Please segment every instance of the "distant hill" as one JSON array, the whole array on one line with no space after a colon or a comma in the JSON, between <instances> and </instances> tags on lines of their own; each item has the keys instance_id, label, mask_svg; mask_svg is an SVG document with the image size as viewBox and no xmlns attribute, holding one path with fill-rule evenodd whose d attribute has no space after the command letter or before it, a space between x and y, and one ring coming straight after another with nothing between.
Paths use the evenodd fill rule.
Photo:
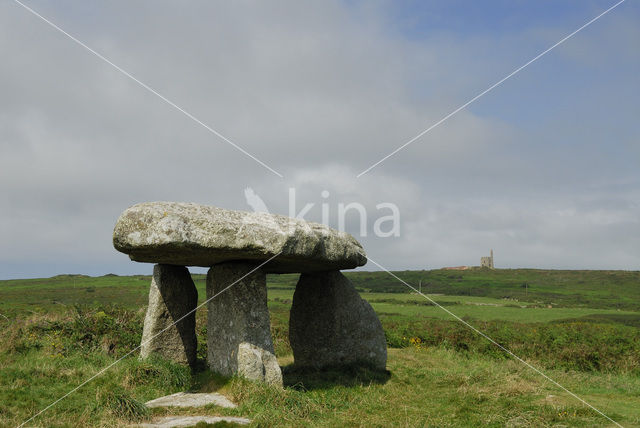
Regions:
<instances>
[{"instance_id":1,"label":"distant hill","mask_svg":"<svg viewBox=\"0 0 640 428\"><path fill-rule=\"evenodd\" d=\"M416 289L421 287L422 293L488 297L518 301L537 302L541 305L550 305L599 308L614 308L630 310L640 310L640 271L508 269L473 268L465 270L450 270L446 269L396 271L392 273ZM380 271L372 272L358 271L354 272L344 271L346 275L360 292L395 293L413 293L414 291L388 273ZM295 287L298 275L286 275L269 275L268 284L273 288Z\"/></svg>"},{"instance_id":2,"label":"distant hill","mask_svg":"<svg viewBox=\"0 0 640 428\"><path fill-rule=\"evenodd\" d=\"M82 274L61 274L53 276L52 275L51 279L70 279L77 278L75 279L82 278L90 278L90 276Z\"/></svg>"},{"instance_id":3,"label":"distant hill","mask_svg":"<svg viewBox=\"0 0 640 428\"><path fill-rule=\"evenodd\" d=\"M422 293L470 296L480 296L527 301L537 301L544 304L556 304L561 300L566 303L571 301L571 306L629 309L640 309L640 271L556 270L524 269L489 269L449 270L440 270L404 271L394 271L395 275L417 289L422 282ZM414 291L386 272L345 272L359 291L368 292L405 293Z\"/></svg>"},{"instance_id":4,"label":"distant hill","mask_svg":"<svg viewBox=\"0 0 640 428\"><path fill-rule=\"evenodd\" d=\"M451 270L431 270L393 271L395 275L416 289L421 288L423 293L497 298L556 307L580 307L627 310L640 310L640 271L552 270L528 269L483 269ZM62 294L70 292L70 300L74 289L94 288L112 291L113 295L104 295L105 301L120 301L128 299L133 303L145 304L150 279L148 275L119 276L111 273L97 278L79 274L65 274L47 278L0 281L0 287L15 294L0 297L11 300L20 300L19 291L33 288L48 289L55 298L60 299ZM346 275L361 293L414 293L414 291L397 279L385 272L345 271ZM298 274L268 275L268 285L270 289L290 289L296 285ZM193 278L202 295L206 295L204 290L206 275L193 273ZM95 300L97 295L90 298Z\"/></svg>"}]
</instances>

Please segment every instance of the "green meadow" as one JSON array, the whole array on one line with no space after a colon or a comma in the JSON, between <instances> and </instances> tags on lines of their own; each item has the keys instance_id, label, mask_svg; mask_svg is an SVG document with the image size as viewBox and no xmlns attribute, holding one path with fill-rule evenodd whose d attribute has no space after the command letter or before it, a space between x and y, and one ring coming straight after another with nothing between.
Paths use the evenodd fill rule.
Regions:
<instances>
[{"instance_id":1,"label":"green meadow","mask_svg":"<svg viewBox=\"0 0 640 428\"><path fill-rule=\"evenodd\" d=\"M0 426L17 426L121 357L125 358L29 422L26 426L51 427L99 427L126 426L158 415L194 412L190 409L146 409L144 401L181 390L221 391L240 405L237 409L204 408L200 413L251 417L254 426L417 426L422 427L513 426L548 427L616 426L614 423L481 336L450 314L461 318L623 426L640 426L640 272L614 271L493 270L475 269L462 271L445 270L393 272L397 276L426 295L420 295L385 272L347 272L360 294L372 305L382 321L388 344L388 371L380 372L362 366L301 372L292 366L293 357L288 340L288 313L298 275L274 275L268 277L268 295L276 353L283 368L285 389L278 389L235 378L222 378L206 370L206 306L197 310L200 364L195 372L163 360L139 361L135 352L127 354L139 344L150 276L103 276L63 275L50 278L0 281ZM201 303L205 300L205 276L194 275Z\"/></svg>"}]
</instances>

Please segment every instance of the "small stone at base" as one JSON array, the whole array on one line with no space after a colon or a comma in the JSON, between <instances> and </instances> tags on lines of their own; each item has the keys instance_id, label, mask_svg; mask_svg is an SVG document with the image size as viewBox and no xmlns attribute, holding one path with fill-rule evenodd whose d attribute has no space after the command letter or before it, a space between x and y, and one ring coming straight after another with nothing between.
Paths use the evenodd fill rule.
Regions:
<instances>
[{"instance_id":1,"label":"small stone at base","mask_svg":"<svg viewBox=\"0 0 640 428\"><path fill-rule=\"evenodd\" d=\"M179 392L166 396L160 397L145 403L146 406L151 408L160 407L202 407L211 404L226 408L237 408L236 404L232 402L223 395L218 393L199 393Z\"/></svg>"},{"instance_id":2,"label":"small stone at base","mask_svg":"<svg viewBox=\"0 0 640 428\"><path fill-rule=\"evenodd\" d=\"M191 427L201 422L204 422L210 424L214 424L220 422L234 423L240 425L247 425L251 423L250 419L238 417L206 416L171 416L167 417L162 417L154 418L152 422L135 425L134 426L142 428L163 428L186 427Z\"/></svg>"}]
</instances>

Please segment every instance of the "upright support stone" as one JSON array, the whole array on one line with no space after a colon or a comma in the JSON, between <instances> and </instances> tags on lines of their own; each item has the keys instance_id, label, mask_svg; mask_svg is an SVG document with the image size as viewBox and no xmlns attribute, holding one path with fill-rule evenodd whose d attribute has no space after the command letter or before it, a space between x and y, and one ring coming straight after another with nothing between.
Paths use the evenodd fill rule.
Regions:
<instances>
[{"instance_id":1,"label":"upright support stone","mask_svg":"<svg viewBox=\"0 0 640 428\"><path fill-rule=\"evenodd\" d=\"M267 303L266 274L260 269L250 273L257 265L241 262L235 263L231 262L215 265L209 269L207 277L207 299L217 296L208 302L207 361L212 370L227 376L238 374L249 379L261 381L271 384L282 385L282 374L275 355L270 329L270 321Z\"/></svg>"},{"instance_id":2,"label":"upright support stone","mask_svg":"<svg viewBox=\"0 0 640 428\"><path fill-rule=\"evenodd\" d=\"M145 358L155 353L174 361L193 366L196 361L197 340L195 332L195 311L185 317L185 315L196 308L197 302L197 290L188 270L186 267L160 264L154 266L149 296L149 304L145 318L142 339L140 357Z\"/></svg>"},{"instance_id":3,"label":"upright support stone","mask_svg":"<svg viewBox=\"0 0 640 428\"><path fill-rule=\"evenodd\" d=\"M362 299L349 280L337 270L317 273L303 273L300 277L294 293L289 324L289 337L294 356L294 365L302 367L321 367L360 363L364 362L380 369L385 369L387 355L385 335L380 321L368 302Z\"/></svg>"}]
</instances>

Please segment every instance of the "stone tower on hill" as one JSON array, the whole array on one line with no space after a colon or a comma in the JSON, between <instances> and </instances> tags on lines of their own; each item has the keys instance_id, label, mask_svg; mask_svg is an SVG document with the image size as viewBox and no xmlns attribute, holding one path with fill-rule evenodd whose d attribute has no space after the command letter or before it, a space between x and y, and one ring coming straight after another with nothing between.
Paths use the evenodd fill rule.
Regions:
<instances>
[{"instance_id":1,"label":"stone tower on hill","mask_svg":"<svg viewBox=\"0 0 640 428\"><path fill-rule=\"evenodd\" d=\"M481 261L480 266L483 267L494 269L494 263L493 250L491 249L489 257L481 257Z\"/></svg>"}]
</instances>

